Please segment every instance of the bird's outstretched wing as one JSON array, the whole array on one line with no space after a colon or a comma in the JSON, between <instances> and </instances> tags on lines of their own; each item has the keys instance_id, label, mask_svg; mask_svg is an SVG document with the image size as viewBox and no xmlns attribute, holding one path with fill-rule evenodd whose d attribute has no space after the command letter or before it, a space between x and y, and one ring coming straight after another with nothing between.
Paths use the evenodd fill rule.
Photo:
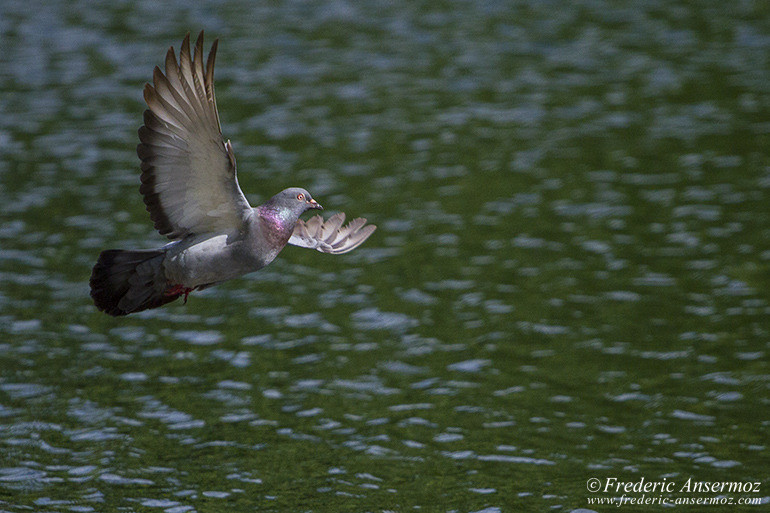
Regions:
<instances>
[{"instance_id":1,"label":"bird's outstretched wing","mask_svg":"<svg viewBox=\"0 0 770 513\"><path fill-rule=\"evenodd\" d=\"M363 243L376 229L375 225L366 225L366 218L356 218L343 228L345 213L337 213L326 221L319 215L313 217L306 222L300 219L296 225L288 243L294 245L314 249L324 253L341 254L351 251Z\"/></svg>"},{"instance_id":2,"label":"bird's outstretched wing","mask_svg":"<svg viewBox=\"0 0 770 513\"><path fill-rule=\"evenodd\" d=\"M140 142L137 152L141 160L141 192L156 229L171 239L178 239L193 233L229 233L240 228L251 209L237 182L235 158L231 144L222 137L214 91L214 66L218 40L213 43L204 70L203 35L201 31L191 56L189 33L183 41L178 63L172 46L167 53L165 63L165 74L156 66L154 70L153 85L145 84L144 97L149 109L144 112L144 125L139 130Z\"/></svg>"}]
</instances>

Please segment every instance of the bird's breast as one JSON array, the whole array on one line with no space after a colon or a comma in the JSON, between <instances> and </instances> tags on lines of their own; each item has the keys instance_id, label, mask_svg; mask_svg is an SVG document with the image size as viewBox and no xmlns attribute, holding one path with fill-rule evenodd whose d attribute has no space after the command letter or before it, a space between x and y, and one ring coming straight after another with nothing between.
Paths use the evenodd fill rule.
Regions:
<instances>
[{"instance_id":1,"label":"bird's breast","mask_svg":"<svg viewBox=\"0 0 770 513\"><path fill-rule=\"evenodd\" d=\"M293 226L289 226L283 219L276 215L260 215L259 218L261 236L257 242L258 244L262 244L264 250L275 250L280 251L287 243L293 231Z\"/></svg>"}]
</instances>

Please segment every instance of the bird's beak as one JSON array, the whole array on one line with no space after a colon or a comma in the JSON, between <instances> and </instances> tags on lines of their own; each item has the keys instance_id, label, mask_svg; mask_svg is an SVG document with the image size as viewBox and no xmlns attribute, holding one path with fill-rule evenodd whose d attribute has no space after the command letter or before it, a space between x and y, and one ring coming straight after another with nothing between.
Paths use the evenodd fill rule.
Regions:
<instances>
[{"instance_id":1,"label":"bird's beak","mask_svg":"<svg viewBox=\"0 0 770 513\"><path fill-rule=\"evenodd\" d=\"M308 202L310 206L310 208L314 209L318 209L323 210L323 208L316 200L312 199L311 198Z\"/></svg>"}]
</instances>

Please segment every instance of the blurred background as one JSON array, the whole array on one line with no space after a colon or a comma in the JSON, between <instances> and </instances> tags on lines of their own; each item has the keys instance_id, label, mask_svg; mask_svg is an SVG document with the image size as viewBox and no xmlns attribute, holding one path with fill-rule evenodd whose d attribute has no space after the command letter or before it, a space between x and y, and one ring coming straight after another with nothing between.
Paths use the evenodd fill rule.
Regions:
<instances>
[{"instance_id":1,"label":"blurred background","mask_svg":"<svg viewBox=\"0 0 770 513\"><path fill-rule=\"evenodd\" d=\"M6 511L424 511L494 512L588 509L586 479L759 481L767 503L769 279L770 3L758 1L416 1L199 2L3 0L0 6L0 509ZM224 136L233 140L241 185L254 205L287 186L305 186L328 210L366 217L380 229L357 251L339 258L290 246L266 269L154 311L115 320L95 310L88 295L88 276L100 249L156 247L166 242L153 229L138 191L137 131L143 116L142 88L171 45L202 29L219 41L216 89Z\"/></svg>"}]
</instances>

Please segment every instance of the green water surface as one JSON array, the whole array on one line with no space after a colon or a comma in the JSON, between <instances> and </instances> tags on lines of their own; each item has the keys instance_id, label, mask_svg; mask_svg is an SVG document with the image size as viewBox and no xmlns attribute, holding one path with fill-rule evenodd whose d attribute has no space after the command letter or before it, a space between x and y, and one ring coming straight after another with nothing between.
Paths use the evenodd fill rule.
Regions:
<instances>
[{"instance_id":1,"label":"green water surface","mask_svg":"<svg viewBox=\"0 0 770 513\"><path fill-rule=\"evenodd\" d=\"M587 491L588 479L677 482L676 492L648 496L768 501L770 214L770 10L766 2L452 1L426 2L20 2L0 2L0 510L12 512L435 511L471 512L620 510L588 501L623 494ZM142 122L142 87L169 47L201 29L218 38L217 93L224 135L234 142L241 186L255 206L286 186L305 186L328 210L366 217L380 228L362 248L339 257L289 246L268 269L192 295L188 302L118 319L97 312L89 300L87 279L98 252L109 247L156 247L166 242L154 232L138 191L137 129ZM726 494L678 492L687 481L759 482L759 492ZM625 505L621 511L661 510L663 506ZM708 506L708 511L740 511L738 504Z\"/></svg>"}]
</instances>

